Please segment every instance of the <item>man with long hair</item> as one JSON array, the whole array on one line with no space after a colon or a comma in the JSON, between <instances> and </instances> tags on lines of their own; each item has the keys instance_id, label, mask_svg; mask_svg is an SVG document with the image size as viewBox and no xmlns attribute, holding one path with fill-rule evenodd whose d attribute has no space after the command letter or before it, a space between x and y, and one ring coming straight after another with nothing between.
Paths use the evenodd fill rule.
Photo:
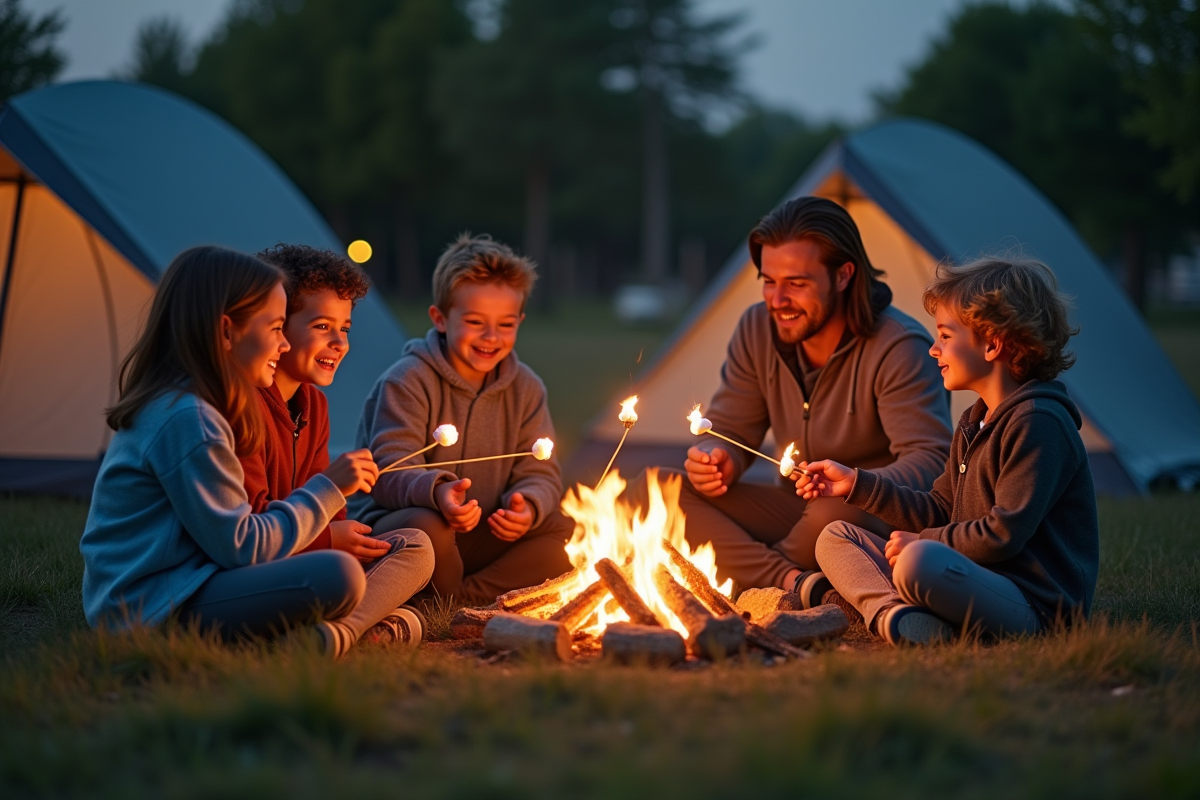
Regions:
<instances>
[{"instance_id":1,"label":"man with long hair","mask_svg":"<svg viewBox=\"0 0 1200 800\"><path fill-rule=\"evenodd\" d=\"M943 389L936 364L926 354L933 340L918 322L891 306L892 293L868 258L855 222L841 206L823 198L803 197L788 202L765 216L749 235L749 251L761 279L764 301L747 309L734 332L721 373L721 385L705 412L715 430L751 447L760 448L769 428L779 449L794 441L797 461L830 458L853 467L869 468L902 485L928 491L945 462L951 437L948 395ZM789 480L770 485L739 481L753 457L710 436L688 450L681 504L687 518L687 536L693 547L711 540L721 577L731 577L743 587L779 587L800 593L805 607L820 604L831 587L817 568L813 545L828 523L842 519L886 537L891 530L883 521L833 498L802 500Z\"/></svg>"}]
</instances>

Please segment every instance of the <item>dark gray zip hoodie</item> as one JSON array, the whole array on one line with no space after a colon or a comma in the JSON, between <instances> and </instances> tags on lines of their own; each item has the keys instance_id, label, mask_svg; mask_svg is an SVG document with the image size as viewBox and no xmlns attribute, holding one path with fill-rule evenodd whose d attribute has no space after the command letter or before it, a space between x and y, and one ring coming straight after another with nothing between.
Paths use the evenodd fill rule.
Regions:
<instances>
[{"instance_id":1,"label":"dark gray zip hoodie","mask_svg":"<svg viewBox=\"0 0 1200 800\"><path fill-rule=\"evenodd\" d=\"M1029 381L998 406L989 424L979 429L988 409L981 399L962 415L944 471L930 493L909 490L872 471L860 470L848 501L900 529L919 533L921 538L943 542L977 563L1013 581L1047 625L1061 612L1067 622L1076 613L1089 614L1097 580L1099 560L1098 520L1096 499L1088 457L1080 436L1081 416L1060 381Z\"/></svg>"},{"instance_id":2,"label":"dark gray zip hoodie","mask_svg":"<svg viewBox=\"0 0 1200 800\"><path fill-rule=\"evenodd\" d=\"M488 382L478 393L462 378L445 357L439 332L431 328L425 337L407 341L400 359L376 382L365 403L356 438L356 447L369 448L381 468L432 443L433 430L442 423L454 424L460 433L457 444L447 447L436 447L408 463L425 463L530 451L536 438L556 437L547 404L547 392L540 378L512 352L498 366ZM476 499L483 510L482 525L493 511L506 506L511 495L518 490L534 510L534 527L558 506L562 494L561 473L556 454L544 462L529 456L433 469L406 470L382 475L370 495L355 494L348 505L350 517L371 525L391 510L417 506L437 509L432 490L440 483L469 477L472 482L467 499Z\"/></svg>"}]
</instances>

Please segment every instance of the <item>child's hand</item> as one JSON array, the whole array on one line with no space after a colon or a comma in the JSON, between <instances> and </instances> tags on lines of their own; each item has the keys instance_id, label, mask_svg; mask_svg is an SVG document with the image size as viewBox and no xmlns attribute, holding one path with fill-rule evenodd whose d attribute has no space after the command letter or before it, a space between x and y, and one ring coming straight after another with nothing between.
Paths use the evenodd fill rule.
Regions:
<instances>
[{"instance_id":1,"label":"child's hand","mask_svg":"<svg viewBox=\"0 0 1200 800\"><path fill-rule=\"evenodd\" d=\"M385 555L390 549L390 544L370 537L371 527L362 523L351 520L338 520L330 523L332 548L346 552L363 562L370 562Z\"/></svg>"},{"instance_id":2,"label":"child's hand","mask_svg":"<svg viewBox=\"0 0 1200 800\"><path fill-rule=\"evenodd\" d=\"M369 449L362 449L343 454L333 461L323 472L335 485L346 498L359 491L370 492L378 477L378 468Z\"/></svg>"},{"instance_id":3,"label":"child's hand","mask_svg":"<svg viewBox=\"0 0 1200 800\"><path fill-rule=\"evenodd\" d=\"M472 484L469 478L456 481L439 484L433 492L439 510L453 530L460 533L474 529L479 522L483 511L476 500L466 501L466 493Z\"/></svg>"},{"instance_id":4,"label":"child's hand","mask_svg":"<svg viewBox=\"0 0 1200 800\"><path fill-rule=\"evenodd\" d=\"M890 566L894 568L899 555L906 546L919 539L919 535L911 532L897 531L893 531L885 547L885 556L888 560Z\"/></svg>"},{"instance_id":5,"label":"child's hand","mask_svg":"<svg viewBox=\"0 0 1200 800\"><path fill-rule=\"evenodd\" d=\"M717 447L710 453L694 446L688 450L684 467L691 484L700 494L710 497L719 497L728 491L729 480L733 473L734 467L733 461L724 449Z\"/></svg>"},{"instance_id":6,"label":"child's hand","mask_svg":"<svg viewBox=\"0 0 1200 800\"><path fill-rule=\"evenodd\" d=\"M488 521L492 534L502 541L511 542L520 538L530 529L533 519L533 510L524 500L520 492L514 492L510 499L508 508L498 510L488 517Z\"/></svg>"},{"instance_id":7,"label":"child's hand","mask_svg":"<svg viewBox=\"0 0 1200 800\"><path fill-rule=\"evenodd\" d=\"M819 497L846 497L853 488L857 474L855 470L830 459L809 463L801 462L796 465L796 474L800 475L796 482L796 494L806 500L812 500ZM800 470L807 470L808 475L804 475Z\"/></svg>"}]
</instances>

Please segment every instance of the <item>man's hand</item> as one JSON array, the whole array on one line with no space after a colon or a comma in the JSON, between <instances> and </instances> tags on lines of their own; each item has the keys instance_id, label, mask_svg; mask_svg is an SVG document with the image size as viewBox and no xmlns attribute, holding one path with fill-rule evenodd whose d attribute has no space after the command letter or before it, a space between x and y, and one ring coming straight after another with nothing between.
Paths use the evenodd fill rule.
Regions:
<instances>
[{"instance_id":1,"label":"man's hand","mask_svg":"<svg viewBox=\"0 0 1200 800\"><path fill-rule=\"evenodd\" d=\"M345 551L363 562L370 562L385 555L390 549L390 544L370 537L371 527L350 519L330 522L332 549Z\"/></svg>"},{"instance_id":2,"label":"man's hand","mask_svg":"<svg viewBox=\"0 0 1200 800\"><path fill-rule=\"evenodd\" d=\"M852 491L857 475L857 471L832 460L824 460L816 462L797 464L795 474L799 476L796 481L796 494L806 500L812 500L819 497L845 497ZM805 475L802 470L806 470L809 474Z\"/></svg>"},{"instance_id":3,"label":"man's hand","mask_svg":"<svg viewBox=\"0 0 1200 800\"><path fill-rule=\"evenodd\" d=\"M533 509L525 501L520 492L514 492L509 501L508 509L499 509L489 516L488 521L492 534L502 541L511 542L520 538L530 529L533 519Z\"/></svg>"},{"instance_id":4,"label":"man's hand","mask_svg":"<svg viewBox=\"0 0 1200 800\"><path fill-rule=\"evenodd\" d=\"M903 549L920 538L917 533L901 531L892 531L890 538L885 547L885 556L888 560L890 566L894 568L897 560Z\"/></svg>"},{"instance_id":5,"label":"man's hand","mask_svg":"<svg viewBox=\"0 0 1200 800\"><path fill-rule=\"evenodd\" d=\"M479 522L483 511L476 500L466 501L466 493L472 484L469 478L440 484L434 490L435 500L440 511L453 531L461 533L474 529Z\"/></svg>"},{"instance_id":6,"label":"man's hand","mask_svg":"<svg viewBox=\"0 0 1200 800\"><path fill-rule=\"evenodd\" d=\"M684 467L691 484L700 494L710 497L719 497L728 491L729 483L734 471L734 464L728 453L720 447L714 448L711 453L694 446L688 450Z\"/></svg>"},{"instance_id":7,"label":"man's hand","mask_svg":"<svg viewBox=\"0 0 1200 800\"><path fill-rule=\"evenodd\" d=\"M343 454L336 459L323 472L335 485L344 496L348 497L358 491L371 492L378 477L378 468L369 449L362 449Z\"/></svg>"}]
</instances>

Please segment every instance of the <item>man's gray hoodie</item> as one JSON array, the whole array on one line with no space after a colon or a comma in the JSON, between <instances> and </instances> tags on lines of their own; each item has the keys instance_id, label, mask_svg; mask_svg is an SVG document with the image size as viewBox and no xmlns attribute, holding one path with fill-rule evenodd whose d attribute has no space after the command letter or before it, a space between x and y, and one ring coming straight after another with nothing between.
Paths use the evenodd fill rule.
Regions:
<instances>
[{"instance_id":1,"label":"man's gray hoodie","mask_svg":"<svg viewBox=\"0 0 1200 800\"><path fill-rule=\"evenodd\" d=\"M514 351L504 358L483 388L477 392L452 367L444 354L441 335L433 328L424 337L407 341L400 359L377 380L365 403L356 438L356 447L369 448L381 469L430 444L435 427L448 422L459 430L459 441L450 447L437 447L407 463L424 463L530 451L536 438L555 438L544 383L528 366L520 363ZM478 501L483 511L481 525L493 511L507 506L511 494L519 491L534 512L533 528L558 506L562 495L561 472L556 454L544 462L528 456L432 469L416 469L383 474L370 494L355 494L349 504L349 516L371 526L391 510L415 507L437 508L433 489L441 483L468 477L472 483L467 496Z\"/></svg>"},{"instance_id":2,"label":"man's gray hoodie","mask_svg":"<svg viewBox=\"0 0 1200 800\"><path fill-rule=\"evenodd\" d=\"M875 469L898 483L927 490L943 468L951 436L948 399L935 362L927 352L933 340L917 321L890 306L891 292L884 284L878 284L876 295L877 320L871 337L847 336L822 369L808 397L787 360L798 358L795 347L778 343L766 304L757 303L745 311L729 344L719 387L706 413L715 431L757 448L770 427L780 452L792 441L800 449L796 461L829 458L851 466ZM707 435L697 444L707 451L719 446L731 454L735 467L735 482L754 457Z\"/></svg>"},{"instance_id":3,"label":"man's gray hoodie","mask_svg":"<svg viewBox=\"0 0 1200 800\"><path fill-rule=\"evenodd\" d=\"M1029 381L998 405L990 422L980 429L988 409L981 399L963 414L953 441L950 457L931 492L918 492L898 486L875 471L860 470L847 501L879 517L895 527L947 545L981 565L1013 581L1045 623L1052 624L1060 612L1068 622L1074 613L1089 614L1097 580L1099 559L1098 514L1089 460L1080 436L1081 416L1060 381Z\"/></svg>"}]
</instances>

